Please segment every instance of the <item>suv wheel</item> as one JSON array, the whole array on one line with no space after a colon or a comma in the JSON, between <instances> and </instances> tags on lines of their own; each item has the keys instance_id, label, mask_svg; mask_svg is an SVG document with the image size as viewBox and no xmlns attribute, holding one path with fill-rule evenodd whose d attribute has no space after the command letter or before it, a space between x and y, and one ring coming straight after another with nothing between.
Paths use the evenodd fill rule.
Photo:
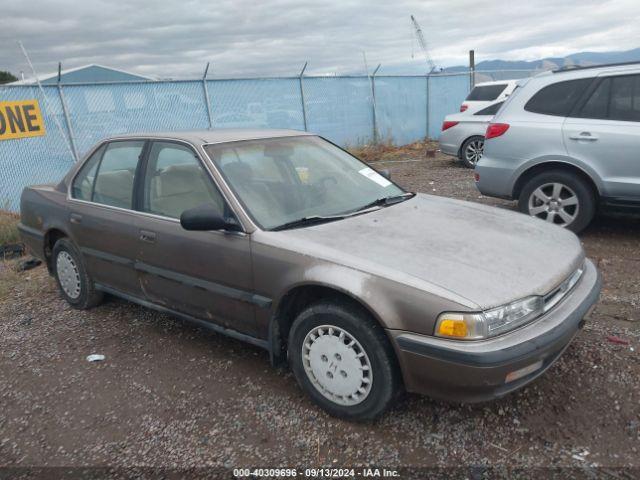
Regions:
<instances>
[{"instance_id":1,"label":"suv wheel","mask_svg":"<svg viewBox=\"0 0 640 480\"><path fill-rule=\"evenodd\" d=\"M543 172L530 179L524 186L519 197L518 207L522 212L576 232L583 230L592 221L596 207L596 199L591 187L584 180L569 172L558 170Z\"/></svg>"},{"instance_id":2,"label":"suv wheel","mask_svg":"<svg viewBox=\"0 0 640 480\"><path fill-rule=\"evenodd\" d=\"M69 304L75 308L82 309L87 309L98 305L102 300L103 296L102 292L96 291L92 280L88 274L82 262L82 258L78 250L72 242L66 238L62 238L55 243L52 254L52 266L54 274L62 295Z\"/></svg>"},{"instance_id":3,"label":"suv wheel","mask_svg":"<svg viewBox=\"0 0 640 480\"><path fill-rule=\"evenodd\" d=\"M474 168L477 163L480 159L483 153L484 145L484 137L480 136L473 136L466 140L463 144L460 151L460 158L467 168Z\"/></svg>"},{"instance_id":4,"label":"suv wheel","mask_svg":"<svg viewBox=\"0 0 640 480\"><path fill-rule=\"evenodd\" d=\"M351 420L371 420L381 415L389 406L400 390L400 379L393 351L383 330L362 309L345 302L322 301L306 309L297 316L289 334L288 353L291 366L298 383L311 397L315 403L334 416Z\"/></svg>"}]
</instances>

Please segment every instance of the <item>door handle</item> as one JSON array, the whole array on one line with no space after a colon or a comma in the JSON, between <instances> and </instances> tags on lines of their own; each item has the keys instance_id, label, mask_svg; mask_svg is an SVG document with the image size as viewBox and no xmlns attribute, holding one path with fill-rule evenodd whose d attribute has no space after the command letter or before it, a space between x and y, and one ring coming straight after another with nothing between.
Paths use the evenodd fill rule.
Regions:
<instances>
[{"instance_id":1,"label":"door handle","mask_svg":"<svg viewBox=\"0 0 640 480\"><path fill-rule=\"evenodd\" d=\"M70 222L73 224L78 224L82 223L82 215L77 213L71 213L70 216Z\"/></svg>"},{"instance_id":2,"label":"door handle","mask_svg":"<svg viewBox=\"0 0 640 480\"><path fill-rule=\"evenodd\" d=\"M582 132L579 134L574 134L569 136L570 139L575 140L598 141L598 137L597 136L585 131L586 132Z\"/></svg>"},{"instance_id":3,"label":"door handle","mask_svg":"<svg viewBox=\"0 0 640 480\"><path fill-rule=\"evenodd\" d=\"M155 243L156 237L156 233L154 232L144 230L140 230L140 235L139 239L144 242L151 243Z\"/></svg>"}]
</instances>

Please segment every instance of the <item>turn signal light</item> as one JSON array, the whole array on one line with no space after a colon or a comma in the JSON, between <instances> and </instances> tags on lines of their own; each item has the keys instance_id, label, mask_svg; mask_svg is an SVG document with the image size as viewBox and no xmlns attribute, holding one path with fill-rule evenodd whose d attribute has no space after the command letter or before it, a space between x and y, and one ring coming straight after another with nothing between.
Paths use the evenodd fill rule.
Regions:
<instances>
[{"instance_id":1,"label":"turn signal light","mask_svg":"<svg viewBox=\"0 0 640 480\"><path fill-rule=\"evenodd\" d=\"M460 319L444 319L439 322L438 328L438 334L449 337L466 337L468 332L467 331L467 326L464 320Z\"/></svg>"},{"instance_id":2,"label":"turn signal light","mask_svg":"<svg viewBox=\"0 0 640 480\"><path fill-rule=\"evenodd\" d=\"M501 136L510 128L509 124L499 123L490 123L486 131L485 136L485 140Z\"/></svg>"},{"instance_id":3,"label":"turn signal light","mask_svg":"<svg viewBox=\"0 0 640 480\"><path fill-rule=\"evenodd\" d=\"M458 124L460 122L452 121L444 121L442 125L442 131L444 131Z\"/></svg>"}]
</instances>

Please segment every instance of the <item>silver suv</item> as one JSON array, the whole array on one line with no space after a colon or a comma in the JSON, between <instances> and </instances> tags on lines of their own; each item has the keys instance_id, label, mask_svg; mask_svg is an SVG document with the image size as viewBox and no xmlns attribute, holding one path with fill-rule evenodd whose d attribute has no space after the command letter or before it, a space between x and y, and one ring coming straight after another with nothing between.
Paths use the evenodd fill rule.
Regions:
<instances>
[{"instance_id":1,"label":"silver suv","mask_svg":"<svg viewBox=\"0 0 640 480\"><path fill-rule=\"evenodd\" d=\"M599 205L619 207L640 207L640 63L556 70L522 81L494 118L486 130L484 154L474 169L477 188L485 195L517 200L522 212L578 232L590 223Z\"/></svg>"}]
</instances>

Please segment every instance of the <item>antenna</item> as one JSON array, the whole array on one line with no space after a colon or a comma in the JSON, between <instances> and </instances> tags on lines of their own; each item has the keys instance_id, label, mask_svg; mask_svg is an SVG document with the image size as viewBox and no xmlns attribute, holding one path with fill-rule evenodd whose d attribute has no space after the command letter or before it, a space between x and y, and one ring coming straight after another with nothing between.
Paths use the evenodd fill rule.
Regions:
<instances>
[{"instance_id":1,"label":"antenna","mask_svg":"<svg viewBox=\"0 0 640 480\"><path fill-rule=\"evenodd\" d=\"M57 118L53 113L47 96L44 90L34 67L26 50L21 41L17 41L18 44L31 70L36 82L45 102L45 107L49 115L54 121L61 135L65 140L65 142L73 158L77 160L77 158L68 138L64 133L62 127Z\"/></svg>"}]
</instances>

